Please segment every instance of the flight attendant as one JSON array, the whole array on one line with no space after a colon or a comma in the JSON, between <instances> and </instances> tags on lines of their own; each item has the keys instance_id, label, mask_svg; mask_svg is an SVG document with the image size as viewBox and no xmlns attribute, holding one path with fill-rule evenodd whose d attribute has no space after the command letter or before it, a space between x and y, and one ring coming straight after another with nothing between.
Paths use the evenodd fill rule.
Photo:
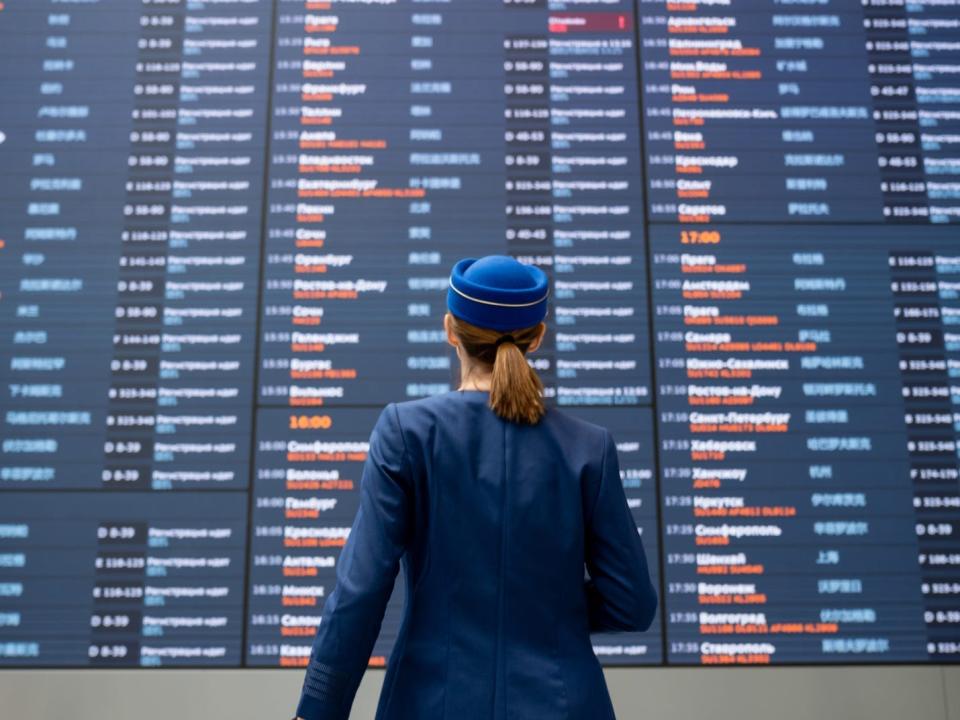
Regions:
<instances>
[{"instance_id":1,"label":"flight attendant","mask_svg":"<svg viewBox=\"0 0 960 720\"><path fill-rule=\"evenodd\" d=\"M657 603L640 537L624 496L615 443L608 430L544 406L541 381L525 357L539 348L544 336L549 282L542 271L503 255L458 261L450 277L444 327L461 363L460 388L444 395L386 406L373 431L360 485L361 504L337 566L337 585L327 600L310 657L296 714L305 720L346 720L375 642L399 566L403 565L406 593L402 625L386 671L376 720L607 720L615 717L601 668L592 650L590 632L643 631L652 623Z\"/></svg>"}]
</instances>

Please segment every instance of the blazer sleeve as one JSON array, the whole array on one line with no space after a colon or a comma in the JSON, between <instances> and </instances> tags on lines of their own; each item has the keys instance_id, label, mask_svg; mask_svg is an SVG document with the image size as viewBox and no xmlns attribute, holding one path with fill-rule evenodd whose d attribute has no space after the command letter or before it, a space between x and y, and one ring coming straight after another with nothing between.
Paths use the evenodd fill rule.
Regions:
<instances>
[{"instance_id":1,"label":"blazer sleeve","mask_svg":"<svg viewBox=\"0 0 960 720\"><path fill-rule=\"evenodd\" d=\"M651 582L643 545L624 493L615 443L609 431L604 430L603 457L595 498L587 513L585 559L589 579L585 584L591 632L630 631L644 631L652 624L658 604L657 594Z\"/></svg>"},{"instance_id":2,"label":"blazer sleeve","mask_svg":"<svg viewBox=\"0 0 960 720\"><path fill-rule=\"evenodd\" d=\"M383 409L371 436L368 453L360 481L360 505L347 540L337 563L336 585L326 602L311 653L296 714L306 720L347 720L360 681L368 663L394 583L412 524L410 518L412 489L407 455L396 406L392 404Z\"/></svg>"}]
</instances>

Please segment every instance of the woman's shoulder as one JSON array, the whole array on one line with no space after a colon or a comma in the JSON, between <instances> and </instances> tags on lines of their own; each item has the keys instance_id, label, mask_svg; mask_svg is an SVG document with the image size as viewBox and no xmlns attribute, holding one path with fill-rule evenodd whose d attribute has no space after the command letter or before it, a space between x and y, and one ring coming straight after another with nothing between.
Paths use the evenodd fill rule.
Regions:
<instances>
[{"instance_id":1,"label":"woman's shoulder","mask_svg":"<svg viewBox=\"0 0 960 720\"><path fill-rule=\"evenodd\" d=\"M599 437L601 438L610 432L604 426L589 421L579 416L562 409L554 406L549 408L547 415L544 417L549 417L551 422L558 424L577 432L587 435Z\"/></svg>"},{"instance_id":2,"label":"woman's shoulder","mask_svg":"<svg viewBox=\"0 0 960 720\"><path fill-rule=\"evenodd\" d=\"M452 391L417 399L390 403L386 409L392 408L401 424L411 426L434 422L449 422L458 418L480 414L487 402L487 394L479 391L470 391L464 392Z\"/></svg>"}]
</instances>

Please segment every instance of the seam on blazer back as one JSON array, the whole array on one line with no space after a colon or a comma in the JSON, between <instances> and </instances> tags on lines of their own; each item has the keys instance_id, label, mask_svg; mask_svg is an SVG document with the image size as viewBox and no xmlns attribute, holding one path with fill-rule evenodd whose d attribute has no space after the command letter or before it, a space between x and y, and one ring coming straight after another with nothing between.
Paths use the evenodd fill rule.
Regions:
<instances>
[{"instance_id":1,"label":"seam on blazer back","mask_svg":"<svg viewBox=\"0 0 960 720\"><path fill-rule=\"evenodd\" d=\"M393 419L403 447L402 468L402 474L407 484L404 487L404 493L410 500L414 500L412 470L413 466L404 434L403 426L400 420L399 409L396 403L390 403L384 409L385 413L390 414L388 410L393 409ZM388 716L393 705L395 696L393 691L400 673L395 669L390 675L389 686L385 684L381 691L384 696L383 714ZM408 619L409 608L405 607L404 616L397 643L391 650L390 660L392 661L397 650L404 651L406 643L406 626ZM414 589L407 582L405 605L408 600L412 603ZM407 545L404 552L408 552L413 530L410 528L404 540ZM404 573L402 561L398 575ZM400 662L402 658L396 655L396 662Z\"/></svg>"},{"instance_id":2,"label":"seam on blazer back","mask_svg":"<svg viewBox=\"0 0 960 720\"><path fill-rule=\"evenodd\" d=\"M596 512L606 475L606 463L609 444L612 440L612 436L608 430L602 428L601 437L602 441L601 452L601 462L599 478L591 509L590 510L589 527L593 527ZM589 529L585 527L585 532Z\"/></svg>"}]
</instances>

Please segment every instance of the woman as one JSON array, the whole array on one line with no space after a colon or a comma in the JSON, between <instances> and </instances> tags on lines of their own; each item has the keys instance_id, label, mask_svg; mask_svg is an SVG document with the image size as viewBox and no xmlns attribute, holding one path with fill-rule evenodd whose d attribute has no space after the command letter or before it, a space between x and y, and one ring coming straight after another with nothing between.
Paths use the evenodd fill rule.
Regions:
<instances>
[{"instance_id":1,"label":"woman","mask_svg":"<svg viewBox=\"0 0 960 720\"><path fill-rule=\"evenodd\" d=\"M346 720L377 635L402 560L407 590L403 623L389 662L377 714L377 720L610 719L614 714L600 665L592 651L589 632L646 630L658 606L640 539L624 495L614 441L607 430L544 407L541 382L524 356L538 349L544 337L548 284L544 272L501 255L457 262L450 278L444 326L461 362L461 388L441 396L386 406L374 429L361 482L361 505L337 567L337 586L326 603L303 686L297 715L306 720Z\"/></svg>"}]
</instances>

